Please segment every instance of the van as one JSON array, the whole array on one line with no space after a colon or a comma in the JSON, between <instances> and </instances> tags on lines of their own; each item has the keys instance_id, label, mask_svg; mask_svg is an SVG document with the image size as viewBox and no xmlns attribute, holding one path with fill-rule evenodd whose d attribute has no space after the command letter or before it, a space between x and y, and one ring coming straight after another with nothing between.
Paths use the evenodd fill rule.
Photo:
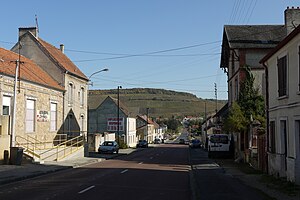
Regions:
<instances>
[{"instance_id":1,"label":"van","mask_svg":"<svg viewBox=\"0 0 300 200\"><path fill-rule=\"evenodd\" d=\"M208 136L208 157L221 157L230 156L231 154L231 149L230 145L231 143L231 139L230 135L226 134L213 134Z\"/></svg>"}]
</instances>

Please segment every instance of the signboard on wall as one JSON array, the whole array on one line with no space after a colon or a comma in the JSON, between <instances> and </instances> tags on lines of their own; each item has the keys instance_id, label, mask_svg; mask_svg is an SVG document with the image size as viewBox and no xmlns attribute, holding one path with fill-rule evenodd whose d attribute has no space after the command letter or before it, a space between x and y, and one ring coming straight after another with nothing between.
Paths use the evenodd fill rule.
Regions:
<instances>
[{"instance_id":1,"label":"signboard on wall","mask_svg":"<svg viewBox=\"0 0 300 200\"><path fill-rule=\"evenodd\" d=\"M118 123L119 125L119 131L124 131L124 118L119 118L119 121L118 118L107 118L107 131L118 131Z\"/></svg>"},{"instance_id":2,"label":"signboard on wall","mask_svg":"<svg viewBox=\"0 0 300 200\"><path fill-rule=\"evenodd\" d=\"M48 122L49 120L49 112L48 111L38 110L37 113L37 121L40 122Z\"/></svg>"}]
</instances>

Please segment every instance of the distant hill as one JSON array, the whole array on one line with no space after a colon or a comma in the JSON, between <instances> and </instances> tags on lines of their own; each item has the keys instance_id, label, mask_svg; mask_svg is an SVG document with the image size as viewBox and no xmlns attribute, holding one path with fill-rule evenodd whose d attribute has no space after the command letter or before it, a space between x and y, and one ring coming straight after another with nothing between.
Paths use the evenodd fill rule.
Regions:
<instances>
[{"instance_id":1,"label":"distant hill","mask_svg":"<svg viewBox=\"0 0 300 200\"><path fill-rule=\"evenodd\" d=\"M211 99L207 100L202 99L192 94L184 92L179 92L168 90L161 89L139 88L134 89L120 89L120 102L125 105L128 109L132 116L139 114L146 114L148 107L149 109L149 116L156 118L158 117L169 118L173 116L204 116L205 108L205 101L207 113L214 113L216 108L216 101ZM89 100L88 104L90 109L94 109L98 107L107 96L110 96L117 99L117 88L112 90L89 90ZM225 105L227 101L221 100L223 101L218 101L218 110Z\"/></svg>"}]
</instances>

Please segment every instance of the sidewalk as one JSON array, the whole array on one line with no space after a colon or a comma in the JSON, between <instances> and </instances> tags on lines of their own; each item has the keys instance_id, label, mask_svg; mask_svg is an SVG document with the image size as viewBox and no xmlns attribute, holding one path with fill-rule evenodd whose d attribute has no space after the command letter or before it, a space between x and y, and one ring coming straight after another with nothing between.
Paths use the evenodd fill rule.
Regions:
<instances>
[{"instance_id":1,"label":"sidewalk","mask_svg":"<svg viewBox=\"0 0 300 200\"><path fill-rule=\"evenodd\" d=\"M218 159L215 160L218 165L224 169L226 174L230 175L235 178L239 179L244 184L257 189L263 192L269 196L273 199L282 200L300 200L300 186L290 184L286 181L280 180L265 174L260 173L245 164L240 164L236 163L232 160L224 160Z\"/></svg>"},{"instance_id":2,"label":"sidewalk","mask_svg":"<svg viewBox=\"0 0 300 200\"><path fill-rule=\"evenodd\" d=\"M67 159L58 162L54 161L49 161L42 164L24 163L20 166L16 165L0 165L0 186L4 184L12 183L13 182L35 177L50 173L68 169L73 168L81 167L90 164L100 162L107 159L113 158L118 156L125 155L132 153L135 149L127 148L129 149L120 149L118 154L99 154L95 152L90 153L89 157L85 157L81 154L77 154Z\"/></svg>"}]
</instances>

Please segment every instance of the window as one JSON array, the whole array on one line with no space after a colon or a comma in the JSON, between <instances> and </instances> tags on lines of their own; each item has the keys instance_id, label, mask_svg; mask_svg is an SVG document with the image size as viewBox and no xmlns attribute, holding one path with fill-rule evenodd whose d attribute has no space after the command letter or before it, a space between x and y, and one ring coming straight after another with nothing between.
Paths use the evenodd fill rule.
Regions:
<instances>
[{"instance_id":1,"label":"window","mask_svg":"<svg viewBox=\"0 0 300 200\"><path fill-rule=\"evenodd\" d=\"M2 114L5 115L10 115L11 101L11 97L9 96L3 96L2 104L3 106Z\"/></svg>"},{"instance_id":2,"label":"window","mask_svg":"<svg viewBox=\"0 0 300 200\"><path fill-rule=\"evenodd\" d=\"M287 56L281 57L283 58L278 59L278 64L277 62L278 68L278 93L279 97L286 96L287 94Z\"/></svg>"},{"instance_id":3,"label":"window","mask_svg":"<svg viewBox=\"0 0 300 200\"><path fill-rule=\"evenodd\" d=\"M34 132L35 130L35 101L30 99L27 99L26 102L26 131L27 133Z\"/></svg>"},{"instance_id":4,"label":"window","mask_svg":"<svg viewBox=\"0 0 300 200\"><path fill-rule=\"evenodd\" d=\"M232 92L233 94L232 89L232 82L230 82L229 87L229 100L231 104L233 101L232 95L233 96Z\"/></svg>"},{"instance_id":5,"label":"window","mask_svg":"<svg viewBox=\"0 0 300 200\"><path fill-rule=\"evenodd\" d=\"M275 121L270 121L270 131L269 129L270 133L270 144L269 142L270 146L270 151L271 153L275 153L276 151L276 149L275 140L276 142L275 138L276 132L275 125Z\"/></svg>"},{"instance_id":6,"label":"window","mask_svg":"<svg viewBox=\"0 0 300 200\"><path fill-rule=\"evenodd\" d=\"M81 133L83 134L84 128L84 116L82 113L80 117Z\"/></svg>"},{"instance_id":7,"label":"window","mask_svg":"<svg viewBox=\"0 0 300 200\"><path fill-rule=\"evenodd\" d=\"M281 142L282 147L281 149L281 153L285 155L285 159L288 155L288 143L287 122L286 120L280 120L280 131L282 143ZM285 170L287 170L287 164L285 161Z\"/></svg>"},{"instance_id":8,"label":"window","mask_svg":"<svg viewBox=\"0 0 300 200\"><path fill-rule=\"evenodd\" d=\"M238 90L238 81L236 77L235 82L235 100L238 100L239 91Z\"/></svg>"},{"instance_id":9,"label":"window","mask_svg":"<svg viewBox=\"0 0 300 200\"><path fill-rule=\"evenodd\" d=\"M57 104L55 103L51 103L50 106L50 131L56 131L57 129Z\"/></svg>"},{"instance_id":10,"label":"window","mask_svg":"<svg viewBox=\"0 0 300 200\"><path fill-rule=\"evenodd\" d=\"M85 92L83 87L81 87L80 92L79 96L80 95L79 99L80 97L80 106L84 106L85 101L84 103L84 97L85 93L83 92Z\"/></svg>"},{"instance_id":11,"label":"window","mask_svg":"<svg viewBox=\"0 0 300 200\"><path fill-rule=\"evenodd\" d=\"M300 45L298 48L298 91L300 91Z\"/></svg>"},{"instance_id":12,"label":"window","mask_svg":"<svg viewBox=\"0 0 300 200\"><path fill-rule=\"evenodd\" d=\"M299 152L298 151L298 155L300 155L300 120L296 120L295 123L295 132L296 140L297 138L298 136L298 140L297 139L296 141L296 148L297 148ZM297 147L298 145L298 149Z\"/></svg>"},{"instance_id":13,"label":"window","mask_svg":"<svg viewBox=\"0 0 300 200\"><path fill-rule=\"evenodd\" d=\"M69 83L68 88L68 104L71 105L73 104L73 98L74 94L73 83Z\"/></svg>"}]
</instances>

